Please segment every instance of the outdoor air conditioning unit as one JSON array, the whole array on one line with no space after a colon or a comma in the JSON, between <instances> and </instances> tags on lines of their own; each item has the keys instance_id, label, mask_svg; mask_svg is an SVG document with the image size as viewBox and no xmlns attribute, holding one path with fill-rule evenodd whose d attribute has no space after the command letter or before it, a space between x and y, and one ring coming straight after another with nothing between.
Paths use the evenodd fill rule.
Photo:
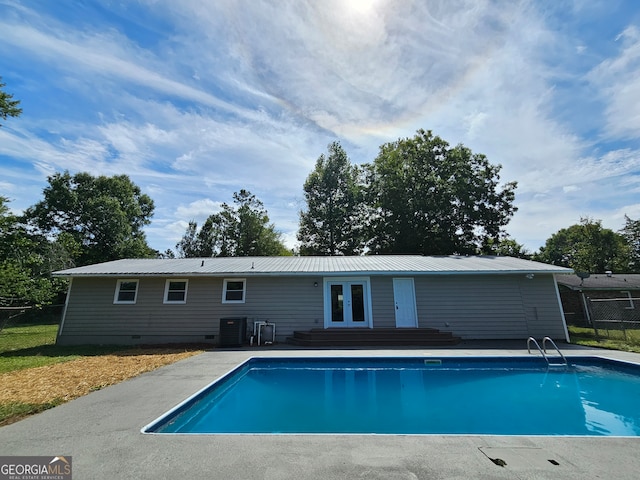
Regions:
<instances>
[{"instance_id":1,"label":"outdoor air conditioning unit","mask_svg":"<svg viewBox=\"0 0 640 480\"><path fill-rule=\"evenodd\" d=\"M228 317L220 319L220 332L219 347L241 346L245 342L246 334L246 325L247 317Z\"/></svg>"}]
</instances>

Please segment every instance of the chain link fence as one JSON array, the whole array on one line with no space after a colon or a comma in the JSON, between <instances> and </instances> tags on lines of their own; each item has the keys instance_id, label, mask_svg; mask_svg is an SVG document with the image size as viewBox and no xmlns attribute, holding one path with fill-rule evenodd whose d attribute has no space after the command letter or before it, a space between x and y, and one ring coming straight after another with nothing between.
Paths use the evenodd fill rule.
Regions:
<instances>
[{"instance_id":1,"label":"chain link fence","mask_svg":"<svg viewBox=\"0 0 640 480\"><path fill-rule=\"evenodd\" d=\"M638 336L640 333L640 298L627 297L629 298L588 298L588 306L591 322L597 336L605 335L610 338L622 336L626 341L629 335Z\"/></svg>"}]
</instances>

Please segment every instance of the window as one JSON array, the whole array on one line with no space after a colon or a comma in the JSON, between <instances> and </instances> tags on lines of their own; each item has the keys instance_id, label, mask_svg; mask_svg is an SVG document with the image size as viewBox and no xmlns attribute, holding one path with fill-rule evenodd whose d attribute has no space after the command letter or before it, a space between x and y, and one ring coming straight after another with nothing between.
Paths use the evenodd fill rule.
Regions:
<instances>
[{"instance_id":1,"label":"window","mask_svg":"<svg viewBox=\"0 0 640 480\"><path fill-rule=\"evenodd\" d=\"M224 279L223 288L223 292L222 303L245 303L245 299L246 283L245 279Z\"/></svg>"},{"instance_id":2,"label":"window","mask_svg":"<svg viewBox=\"0 0 640 480\"><path fill-rule=\"evenodd\" d=\"M123 279L117 281L116 289L114 297L114 304L136 304L138 285L138 280L134 279Z\"/></svg>"},{"instance_id":3,"label":"window","mask_svg":"<svg viewBox=\"0 0 640 480\"><path fill-rule=\"evenodd\" d=\"M166 281L165 287L164 302L162 303L177 303L182 304L186 303L188 280L179 279L171 279Z\"/></svg>"}]
</instances>

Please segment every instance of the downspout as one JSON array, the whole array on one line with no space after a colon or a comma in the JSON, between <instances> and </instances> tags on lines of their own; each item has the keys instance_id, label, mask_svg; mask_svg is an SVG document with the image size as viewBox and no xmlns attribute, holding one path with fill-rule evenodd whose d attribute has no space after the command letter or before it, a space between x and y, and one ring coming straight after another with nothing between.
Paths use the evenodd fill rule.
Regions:
<instances>
[{"instance_id":1,"label":"downspout","mask_svg":"<svg viewBox=\"0 0 640 480\"><path fill-rule=\"evenodd\" d=\"M73 280L73 276L69 280L69 286L68 284L67 294L65 299L65 303L63 311L62 319L58 330L56 342L57 344L58 339L62 334L65 320L66 318L67 310L69 302L71 290Z\"/></svg>"},{"instance_id":2,"label":"downspout","mask_svg":"<svg viewBox=\"0 0 640 480\"><path fill-rule=\"evenodd\" d=\"M561 299L557 282L555 275L552 276L554 283L557 300L561 317L565 335L565 339L567 343L570 343L570 339L567 325L566 320L563 309Z\"/></svg>"}]
</instances>

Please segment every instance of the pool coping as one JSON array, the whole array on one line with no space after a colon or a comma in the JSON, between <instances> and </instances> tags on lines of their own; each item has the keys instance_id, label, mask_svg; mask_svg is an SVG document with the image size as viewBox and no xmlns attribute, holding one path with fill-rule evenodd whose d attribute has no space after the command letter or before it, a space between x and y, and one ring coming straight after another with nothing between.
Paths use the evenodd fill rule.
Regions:
<instances>
[{"instance_id":1,"label":"pool coping","mask_svg":"<svg viewBox=\"0 0 640 480\"><path fill-rule=\"evenodd\" d=\"M110 479L115 478L155 479L160 478L285 478L326 480L336 478L531 478L576 479L610 477L635 479L640 469L640 437L580 437L445 435L309 435L299 434L277 435L143 435L140 428L252 356L515 356L528 355L523 341L513 342L464 342L458 347L436 348L366 348L314 349L283 346L212 350L92 393L14 424L0 428L0 455L72 455L76 478ZM590 355L640 364L640 354L565 345L559 345L565 355ZM494 464L489 455L504 456L505 466Z\"/></svg>"}]
</instances>

